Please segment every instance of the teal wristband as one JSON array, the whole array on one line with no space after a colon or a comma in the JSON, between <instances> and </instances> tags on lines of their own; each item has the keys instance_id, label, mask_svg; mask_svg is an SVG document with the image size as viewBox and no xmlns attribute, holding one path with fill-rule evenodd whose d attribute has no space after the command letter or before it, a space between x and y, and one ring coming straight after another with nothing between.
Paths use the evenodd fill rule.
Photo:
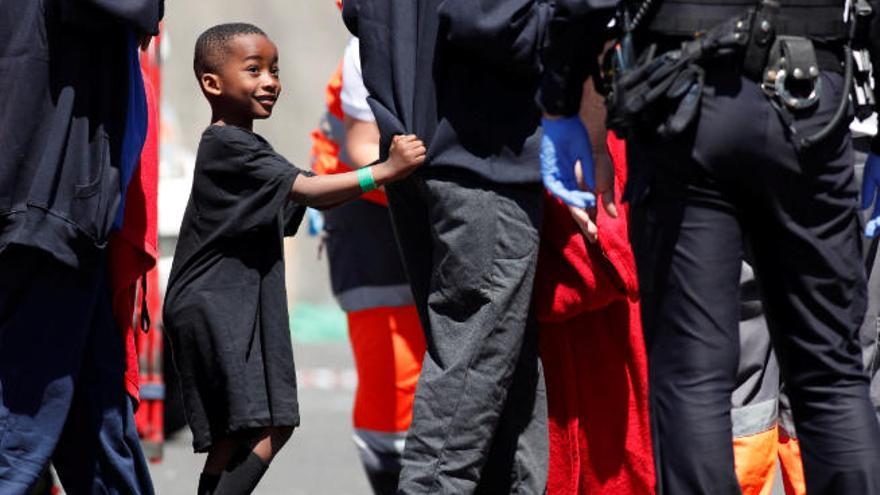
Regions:
<instances>
[{"instance_id":1,"label":"teal wristband","mask_svg":"<svg viewBox=\"0 0 880 495\"><path fill-rule=\"evenodd\" d=\"M371 165L367 167L359 168L357 171L357 175L359 182L359 184L363 192L369 192L378 188L374 178Z\"/></svg>"}]
</instances>

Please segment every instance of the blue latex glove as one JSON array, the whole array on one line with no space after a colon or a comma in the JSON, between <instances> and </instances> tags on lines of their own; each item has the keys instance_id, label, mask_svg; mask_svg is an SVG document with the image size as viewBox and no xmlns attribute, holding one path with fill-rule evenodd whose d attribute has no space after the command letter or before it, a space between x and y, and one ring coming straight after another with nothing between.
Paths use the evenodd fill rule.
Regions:
<instances>
[{"instance_id":1,"label":"blue latex glove","mask_svg":"<svg viewBox=\"0 0 880 495\"><path fill-rule=\"evenodd\" d=\"M308 232L310 236L316 236L320 234L324 229L324 218L321 212L313 208L308 207L306 211L308 222Z\"/></svg>"},{"instance_id":2,"label":"blue latex glove","mask_svg":"<svg viewBox=\"0 0 880 495\"><path fill-rule=\"evenodd\" d=\"M872 153L868 155L864 170L862 188L862 209L868 209L873 203L874 208L868 221L865 228L865 235L870 238L877 236L880 231L880 192L877 191L880 189L880 156Z\"/></svg>"},{"instance_id":3,"label":"blue latex glove","mask_svg":"<svg viewBox=\"0 0 880 495\"><path fill-rule=\"evenodd\" d=\"M541 171L545 188L568 205L580 208L591 208L596 206L596 196L591 192L580 190L575 173L575 162L580 160L585 183L593 190L595 186L595 176L591 145L587 131L579 116L554 119L542 118L543 132L541 151Z\"/></svg>"}]
</instances>

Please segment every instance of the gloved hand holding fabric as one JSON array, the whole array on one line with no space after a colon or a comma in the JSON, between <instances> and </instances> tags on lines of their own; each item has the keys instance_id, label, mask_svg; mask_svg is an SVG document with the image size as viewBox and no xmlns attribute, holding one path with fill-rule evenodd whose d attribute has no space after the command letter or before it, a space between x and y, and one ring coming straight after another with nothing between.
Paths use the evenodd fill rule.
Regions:
<instances>
[{"instance_id":1,"label":"gloved hand holding fabric","mask_svg":"<svg viewBox=\"0 0 880 495\"><path fill-rule=\"evenodd\" d=\"M867 223L865 229L865 235L870 238L876 237L880 230L880 194L877 193L880 188L880 155L870 153L865 164L863 181L862 186L862 209L868 209L873 203L874 207L870 219Z\"/></svg>"},{"instance_id":2,"label":"gloved hand holding fabric","mask_svg":"<svg viewBox=\"0 0 880 495\"><path fill-rule=\"evenodd\" d=\"M541 149L541 171L544 184L548 191L569 205L580 208L591 208L596 206L596 196L592 192L584 191L579 188L575 173L575 163L580 160L585 184L593 190L595 186L595 170L589 136L585 127L579 117L574 117L543 118L542 123L544 132Z\"/></svg>"}]
</instances>

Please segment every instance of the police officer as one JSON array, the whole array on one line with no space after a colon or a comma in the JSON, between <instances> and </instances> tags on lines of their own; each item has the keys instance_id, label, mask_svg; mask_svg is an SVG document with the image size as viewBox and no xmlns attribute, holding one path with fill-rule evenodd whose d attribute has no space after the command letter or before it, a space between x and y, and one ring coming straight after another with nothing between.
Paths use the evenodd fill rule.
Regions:
<instances>
[{"instance_id":1,"label":"police officer","mask_svg":"<svg viewBox=\"0 0 880 495\"><path fill-rule=\"evenodd\" d=\"M732 462L730 406L738 362L738 288L745 235L752 244L756 270L776 352L791 401L802 450L807 489L812 493L880 493L880 430L870 400L858 342L858 330L865 312L866 292L851 138L847 121L846 46L852 32L844 22L843 2L819 0L808 2L657 0L628 6L617 22L626 34L615 48L617 76L609 103L609 123L627 135L630 170L627 194L632 206L631 236L638 263L647 344L659 491L666 493L740 493ZM585 26L603 16L577 2L561 1L551 28L541 100L547 113L543 170L548 187L570 203L588 207L594 199L575 191L570 164L583 156L581 126L569 117L578 108L573 88L595 63L577 52L595 31ZM867 19L864 2L855 2L871 33L863 37L877 63L880 52L877 14ZM852 22L855 8L846 14Z\"/></svg>"}]
</instances>

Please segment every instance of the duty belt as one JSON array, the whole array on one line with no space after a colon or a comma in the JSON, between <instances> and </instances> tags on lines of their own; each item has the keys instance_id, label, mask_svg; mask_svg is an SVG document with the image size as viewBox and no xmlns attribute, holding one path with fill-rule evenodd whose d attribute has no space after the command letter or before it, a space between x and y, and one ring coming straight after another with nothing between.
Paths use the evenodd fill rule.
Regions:
<instances>
[{"instance_id":1,"label":"duty belt","mask_svg":"<svg viewBox=\"0 0 880 495\"><path fill-rule=\"evenodd\" d=\"M822 70L816 48L810 39L778 31L779 5L778 0L761 0L759 7L743 15L732 18L682 43L679 48L657 55L657 45L652 45L644 50L638 61L634 62L631 31L626 32L604 63L608 111L608 127L625 136L633 129L654 126L661 137L671 137L682 133L697 116L704 80L703 62L724 55L735 55L741 61L743 74L758 82L791 131L796 146L802 150L826 138L843 120L848 100L844 97L831 121L819 132L810 136L799 136L791 113L814 107L818 102L821 86L819 75ZM848 44L844 50L846 89L852 85L852 51ZM853 16L860 16L859 7L854 5ZM856 0L855 4L865 4L864 0Z\"/></svg>"},{"instance_id":2,"label":"duty belt","mask_svg":"<svg viewBox=\"0 0 880 495\"><path fill-rule=\"evenodd\" d=\"M677 135L690 125L698 111L705 74L700 62L716 57L724 51L732 53L745 47L749 39L750 24L747 19L732 19L709 30L695 39L681 44L680 48L656 55L656 45L652 45L643 51L638 61L633 63L632 38L624 37L609 54L604 63L605 80L609 82L606 95L608 127L625 136L634 128L657 123L657 133L664 137Z\"/></svg>"},{"instance_id":3,"label":"duty belt","mask_svg":"<svg viewBox=\"0 0 880 495\"><path fill-rule=\"evenodd\" d=\"M757 0L660 0L651 18L644 27L646 33L650 35L691 37L696 33L705 31L732 18L740 16L746 11L755 8ZM783 0L781 11L774 22L776 31L787 35L834 40L845 40L848 33L842 15L842 3L838 0Z\"/></svg>"}]
</instances>

